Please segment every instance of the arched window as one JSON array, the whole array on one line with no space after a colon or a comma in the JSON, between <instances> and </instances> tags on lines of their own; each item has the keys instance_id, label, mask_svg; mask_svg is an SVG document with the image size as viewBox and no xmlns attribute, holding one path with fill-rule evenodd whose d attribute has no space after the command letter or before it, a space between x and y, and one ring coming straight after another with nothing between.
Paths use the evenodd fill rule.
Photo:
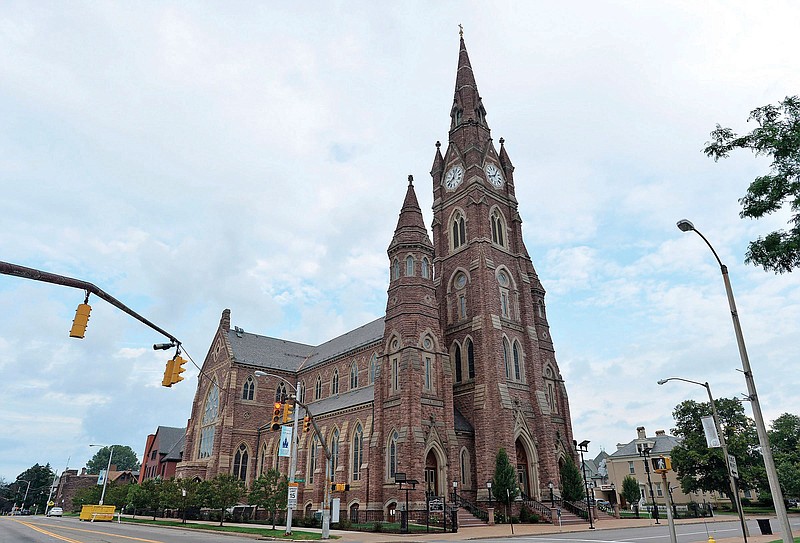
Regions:
<instances>
[{"instance_id":1,"label":"arched window","mask_svg":"<svg viewBox=\"0 0 800 543\"><path fill-rule=\"evenodd\" d=\"M321 376L318 376L315 385L315 395L314 399L317 400L321 399L322 383Z\"/></svg>"},{"instance_id":2,"label":"arched window","mask_svg":"<svg viewBox=\"0 0 800 543\"><path fill-rule=\"evenodd\" d=\"M213 382L207 394L204 408L200 434L199 459L210 457L212 452L216 425L219 413L219 389L215 381Z\"/></svg>"},{"instance_id":3,"label":"arched window","mask_svg":"<svg viewBox=\"0 0 800 543\"><path fill-rule=\"evenodd\" d=\"M361 465L363 461L363 428L361 424L357 423L354 431L351 449L352 459L351 481L357 481L361 479L360 475Z\"/></svg>"},{"instance_id":4,"label":"arched window","mask_svg":"<svg viewBox=\"0 0 800 543\"><path fill-rule=\"evenodd\" d=\"M267 470L267 463L266 465L268 451L266 442L262 445L259 457L259 474L264 474Z\"/></svg>"},{"instance_id":5,"label":"arched window","mask_svg":"<svg viewBox=\"0 0 800 543\"><path fill-rule=\"evenodd\" d=\"M427 257L423 257L421 265L421 276L426 279L430 277L430 273L429 269L430 265L428 260Z\"/></svg>"},{"instance_id":6,"label":"arched window","mask_svg":"<svg viewBox=\"0 0 800 543\"><path fill-rule=\"evenodd\" d=\"M334 369L331 381L331 394L334 395L339 393L339 374L338 369Z\"/></svg>"},{"instance_id":7,"label":"arched window","mask_svg":"<svg viewBox=\"0 0 800 543\"><path fill-rule=\"evenodd\" d=\"M233 476L243 481L247 481L247 473L249 454L246 446L243 442L236 451L234 458L233 471Z\"/></svg>"},{"instance_id":8,"label":"arched window","mask_svg":"<svg viewBox=\"0 0 800 543\"><path fill-rule=\"evenodd\" d=\"M457 211L454 216L451 226L452 248L456 249L465 244L466 242L465 219L463 214L461 211Z\"/></svg>"},{"instance_id":9,"label":"arched window","mask_svg":"<svg viewBox=\"0 0 800 543\"><path fill-rule=\"evenodd\" d=\"M425 356L424 379L424 389L429 391L433 389L433 375L432 360L431 356Z\"/></svg>"},{"instance_id":10,"label":"arched window","mask_svg":"<svg viewBox=\"0 0 800 543\"><path fill-rule=\"evenodd\" d=\"M331 473L334 474L338 466L339 462L339 441L340 433L337 427L332 434L330 445L331 461Z\"/></svg>"},{"instance_id":11,"label":"arched window","mask_svg":"<svg viewBox=\"0 0 800 543\"><path fill-rule=\"evenodd\" d=\"M356 389L358 386L358 365L355 361L351 364L350 373L350 390Z\"/></svg>"},{"instance_id":12,"label":"arched window","mask_svg":"<svg viewBox=\"0 0 800 543\"><path fill-rule=\"evenodd\" d=\"M501 246L505 246L505 225L502 214L500 213L499 209L495 208L492 213L490 218L491 224L491 230L492 242Z\"/></svg>"},{"instance_id":13,"label":"arched window","mask_svg":"<svg viewBox=\"0 0 800 543\"><path fill-rule=\"evenodd\" d=\"M287 396L285 383L280 382L276 389L275 402L283 402Z\"/></svg>"},{"instance_id":14,"label":"arched window","mask_svg":"<svg viewBox=\"0 0 800 543\"><path fill-rule=\"evenodd\" d=\"M545 370L545 381L547 385L547 390L546 395L548 404L552 413L557 413L557 403L555 383L555 375L551 367L547 366Z\"/></svg>"},{"instance_id":15,"label":"arched window","mask_svg":"<svg viewBox=\"0 0 800 543\"><path fill-rule=\"evenodd\" d=\"M454 357L455 377L455 382L460 383L462 379L461 376L462 369L461 350L460 346L457 343L455 347Z\"/></svg>"},{"instance_id":16,"label":"arched window","mask_svg":"<svg viewBox=\"0 0 800 543\"><path fill-rule=\"evenodd\" d=\"M414 274L414 257L410 255L406 258L406 268L405 275L408 276L413 276Z\"/></svg>"},{"instance_id":17,"label":"arched window","mask_svg":"<svg viewBox=\"0 0 800 543\"><path fill-rule=\"evenodd\" d=\"M505 371L506 379L509 379L511 377L510 364L510 347L507 339L503 337L503 356Z\"/></svg>"},{"instance_id":18,"label":"arched window","mask_svg":"<svg viewBox=\"0 0 800 543\"><path fill-rule=\"evenodd\" d=\"M398 461L398 443L399 435L396 430L391 433L388 445L387 458L387 471L388 479L393 479L397 471Z\"/></svg>"},{"instance_id":19,"label":"arched window","mask_svg":"<svg viewBox=\"0 0 800 543\"><path fill-rule=\"evenodd\" d=\"M318 438L316 434L314 434L309 448L308 457L309 458L308 465L308 471L307 480L309 484L314 484L314 475L316 467L317 457L317 449L319 445Z\"/></svg>"},{"instance_id":20,"label":"arched window","mask_svg":"<svg viewBox=\"0 0 800 543\"><path fill-rule=\"evenodd\" d=\"M373 354L370 360L369 375L369 384L373 384L375 381L377 365L377 355Z\"/></svg>"},{"instance_id":21,"label":"arched window","mask_svg":"<svg viewBox=\"0 0 800 543\"><path fill-rule=\"evenodd\" d=\"M538 315L541 319L545 317L545 306L543 300L540 299L537 304L537 311Z\"/></svg>"},{"instance_id":22,"label":"arched window","mask_svg":"<svg viewBox=\"0 0 800 543\"><path fill-rule=\"evenodd\" d=\"M517 380L521 380L521 362L520 358L521 356L519 343L516 340L513 345L514 370L514 378Z\"/></svg>"},{"instance_id":23,"label":"arched window","mask_svg":"<svg viewBox=\"0 0 800 543\"><path fill-rule=\"evenodd\" d=\"M304 381L301 381L300 384L298 391L298 398L301 403L305 403L305 391L306 387Z\"/></svg>"},{"instance_id":24,"label":"arched window","mask_svg":"<svg viewBox=\"0 0 800 543\"><path fill-rule=\"evenodd\" d=\"M400 266L399 261L395 258L392 265L392 279L394 280L399 279L400 275Z\"/></svg>"},{"instance_id":25,"label":"arched window","mask_svg":"<svg viewBox=\"0 0 800 543\"><path fill-rule=\"evenodd\" d=\"M249 376L245 382L243 388L242 399L247 400L253 400L254 396L254 389L255 385L252 376Z\"/></svg>"},{"instance_id":26,"label":"arched window","mask_svg":"<svg viewBox=\"0 0 800 543\"><path fill-rule=\"evenodd\" d=\"M475 375L475 367L474 346L472 341L469 338L467 341L467 348L468 370L468 379L474 379Z\"/></svg>"}]
</instances>

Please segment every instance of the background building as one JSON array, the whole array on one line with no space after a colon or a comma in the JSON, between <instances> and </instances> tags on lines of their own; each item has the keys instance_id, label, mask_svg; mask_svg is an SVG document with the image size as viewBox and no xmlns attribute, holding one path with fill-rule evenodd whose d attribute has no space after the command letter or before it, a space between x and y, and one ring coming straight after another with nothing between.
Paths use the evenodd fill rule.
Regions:
<instances>
[{"instance_id":1,"label":"background building","mask_svg":"<svg viewBox=\"0 0 800 543\"><path fill-rule=\"evenodd\" d=\"M156 433L148 435L141 465L138 482L159 477L164 479L168 479L174 476L177 464L182 458L185 433L185 428L158 426Z\"/></svg>"}]
</instances>

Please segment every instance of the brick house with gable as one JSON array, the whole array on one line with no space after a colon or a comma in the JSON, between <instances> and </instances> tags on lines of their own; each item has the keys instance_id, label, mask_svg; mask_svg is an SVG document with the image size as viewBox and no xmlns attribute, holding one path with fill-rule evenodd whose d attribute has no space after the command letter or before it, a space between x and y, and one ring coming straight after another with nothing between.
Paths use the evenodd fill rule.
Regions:
<instances>
[{"instance_id":1,"label":"brick house with gable","mask_svg":"<svg viewBox=\"0 0 800 543\"><path fill-rule=\"evenodd\" d=\"M302 481L297 508L306 514L320 507L325 479L324 455L316 440L325 439L333 454L332 480L350 484L350 490L340 496L344 510L380 510L390 513L406 499L393 478L398 471L422 483L409 496L413 508L425 503L425 493L448 495L455 481L459 494L472 501L486 502L497 453L503 447L516 467L523 494L535 500L548 499L548 482L559 483L561 465L568 455L576 458L566 389L557 364L545 309L545 293L524 243L515 190L514 169L501 137L499 151L494 144L462 35L448 143L444 153L437 141L432 170L433 203L432 240L429 236L410 176L394 234L387 251L389 270L386 314L382 317L320 345L310 345L254 334L232 326L230 310L224 310L203 366L186 431L185 452L176 472L179 477L209 478L222 473L231 473L248 483L272 466L288 473L288 459L278 457L279 433L266 430L275 400L292 391L285 383L298 384L298 398L309 406L322 433L301 434L295 476ZM254 375L258 370L270 373L268 377Z\"/></svg>"}]
</instances>

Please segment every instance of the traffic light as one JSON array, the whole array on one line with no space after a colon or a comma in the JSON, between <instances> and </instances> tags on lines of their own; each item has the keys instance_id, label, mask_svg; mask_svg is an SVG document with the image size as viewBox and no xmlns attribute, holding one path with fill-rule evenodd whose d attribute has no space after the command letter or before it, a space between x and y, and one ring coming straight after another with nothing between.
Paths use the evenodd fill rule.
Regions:
<instances>
[{"instance_id":1,"label":"traffic light","mask_svg":"<svg viewBox=\"0 0 800 543\"><path fill-rule=\"evenodd\" d=\"M308 433L311 429L311 419L308 415L304 417L303 428L303 433Z\"/></svg>"},{"instance_id":2,"label":"traffic light","mask_svg":"<svg viewBox=\"0 0 800 543\"><path fill-rule=\"evenodd\" d=\"M166 364L164 375L162 382L162 386L171 387L172 383L173 368L174 368L176 360L174 359L169 359Z\"/></svg>"},{"instance_id":3,"label":"traffic light","mask_svg":"<svg viewBox=\"0 0 800 543\"><path fill-rule=\"evenodd\" d=\"M70 333L70 337L83 339L88 322L91 309L91 306L87 303L83 303L78 305L71 329Z\"/></svg>"},{"instance_id":4,"label":"traffic light","mask_svg":"<svg viewBox=\"0 0 800 543\"><path fill-rule=\"evenodd\" d=\"M331 491L348 491L350 490L350 486L349 484L337 483L332 483L331 486Z\"/></svg>"},{"instance_id":5,"label":"traffic light","mask_svg":"<svg viewBox=\"0 0 800 543\"><path fill-rule=\"evenodd\" d=\"M175 384L185 379L180 375L180 374L186 371L183 366L187 361L177 354L173 361L173 365L171 379L171 384Z\"/></svg>"},{"instance_id":6,"label":"traffic light","mask_svg":"<svg viewBox=\"0 0 800 543\"><path fill-rule=\"evenodd\" d=\"M288 402L283 405L283 423L287 423L291 421L293 416L293 412L294 406Z\"/></svg>"},{"instance_id":7,"label":"traffic light","mask_svg":"<svg viewBox=\"0 0 800 543\"><path fill-rule=\"evenodd\" d=\"M183 366L187 361L178 355L167 361L164 377L162 381L162 386L169 387L185 379L180 374L186 371Z\"/></svg>"},{"instance_id":8,"label":"traffic light","mask_svg":"<svg viewBox=\"0 0 800 543\"><path fill-rule=\"evenodd\" d=\"M275 402L274 404L272 420L270 427L272 431L277 431L281 428L282 408L282 402Z\"/></svg>"},{"instance_id":9,"label":"traffic light","mask_svg":"<svg viewBox=\"0 0 800 543\"><path fill-rule=\"evenodd\" d=\"M672 469L671 463L671 459L669 457L659 456L651 459L652 466L654 471L658 473L664 473Z\"/></svg>"}]
</instances>

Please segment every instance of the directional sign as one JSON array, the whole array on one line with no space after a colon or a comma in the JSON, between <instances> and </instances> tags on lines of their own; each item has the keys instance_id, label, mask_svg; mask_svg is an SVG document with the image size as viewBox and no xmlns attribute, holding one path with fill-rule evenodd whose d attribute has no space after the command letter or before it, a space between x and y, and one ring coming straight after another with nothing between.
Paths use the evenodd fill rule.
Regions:
<instances>
[{"instance_id":1,"label":"directional sign","mask_svg":"<svg viewBox=\"0 0 800 543\"><path fill-rule=\"evenodd\" d=\"M297 507L298 487L296 486L289 486L288 489L288 493L287 506L289 509L293 509Z\"/></svg>"}]
</instances>

